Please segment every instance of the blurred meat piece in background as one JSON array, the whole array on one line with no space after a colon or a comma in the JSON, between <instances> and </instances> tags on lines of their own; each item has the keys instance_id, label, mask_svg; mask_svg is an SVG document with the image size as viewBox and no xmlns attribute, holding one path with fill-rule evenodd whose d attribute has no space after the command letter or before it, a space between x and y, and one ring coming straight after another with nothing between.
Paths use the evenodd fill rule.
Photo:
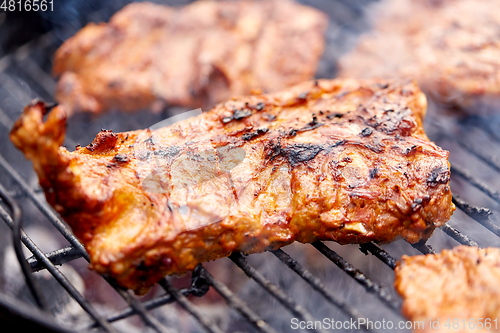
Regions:
<instances>
[{"instance_id":1,"label":"blurred meat piece in background","mask_svg":"<svg viewBox=\"0 0 500 333\"><path fill-rule=\"evenodd\" d=\"M69 112L82 111L97 113L114 108L126 111L150 108L157 111L168 105L209 108L219 102L235 96L248 94L255 90L266 92L282 89L297 83L313 78L324 49L324 33L328 24L328 17L318 10L286 0L260 1L198 1L183 7L171 7L149 3L134 3L127 6L112 17L109 23L89 24L62 45L55 55L53 73L60 76L55 97Z\"/></svg>"},{"instance_id":2,"label":"blurred meat piece in background","mask_svg":"<svg viewBox=\"0 0 500 333\"><path fill-rule=\"evenodd\" d=\"M402 310L403 314L413 321L423 321L425 326L420 332L474 332L479 331L498 332L498 323L495 319L500 318L500 249L494 248L479 249L475 247L459 246L451 250L444 250L438 255L403 256L396 269L395 287L404 299ZM435 322L439 317L439 330L436 323L432 328L429 324L430 320Z\"/></svg>"},{"instance_id":3,"label":"blurred meat piece in background","mask_svg":"<svg viewBox=\"0 0 500 333\"><path fill-rule=\"evenodd\" d=\"M474 0L385 0L379 4L373 14L375 30L362 36L354 50L340 58L340 76L360 78L379 77L383 78L404 77L416 78L424 91L437 102L453 107L457 106L471 114L486 113L499 109L500 101L498 97L500 93L500 13L497 0L484 0L479 4Z\"/></svg>"}]
</instances>

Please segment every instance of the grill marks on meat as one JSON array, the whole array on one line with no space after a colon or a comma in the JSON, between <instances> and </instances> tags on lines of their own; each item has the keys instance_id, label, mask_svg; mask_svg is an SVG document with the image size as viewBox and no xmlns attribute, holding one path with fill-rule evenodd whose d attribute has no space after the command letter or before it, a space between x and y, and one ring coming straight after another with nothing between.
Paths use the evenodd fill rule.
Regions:
<instances>
[{"instance_id":1,"label":"grill marks on meat","mask_svg":"<svg viewBox=\"0 0 500 333\"><path fill-rule=\"evenodd\" d=\"M402 311L409 320L425 322L425 328L417 332L449 332L444 325L449 318L451 323L455 318L461 322L465 319L465 327L461 326L456 332L475 332L480 331L480 325L485 326L486 319L492 320L491 330L483 330L490 332L497 331L493 321L500 316L500 250L496 248L479 249L475 247L459 246L451 250L443 250L440 254L408 257L403 256L396 269L395 287L404 300ZM440 331L435 328L429 328L429 320L435 321L440 318ZM470 320L474 320L475 329L468 325Z\"/></svg>"},{"instance_id":2,"label":"grill marks on meat","mask_svg":"<svg viewBox=\"0 0 500 333\"><path fill-rule=\"evenodd\" d=\"M497 35L500 28L500 13L497 0L484 0L479 7L476 0L453 0L433 1L411 0L385 0L376 6L374 14L376 18L373 31L362 36L354 50L344 56L339 62L340 76L355 78L384 78L405 77L416 79L424 91L440 103L459 107L472 114L476 114L498 109L500 101L500 40Z\"/></svg>"},{"instance_id":3,"label":"grill marks on meat","mask_svg":"<svg viewBox=\"0 0 500 333\"><path fill-rule=\"evenodd\" d=\"M217 103L238 95L248 95L254 88L265 92L278 90L313 78L324 47L324 35L328 22L327 16L318 10L286 0L255 1L251 0L233 1L217 1L207 0L177 8L149 3L134 3L125 7L111 18L109 23L89 24L62 45L56 52L53 73L60 77L56 91L56 98L66 108L67 112L84 111L97 113L114 108L127 111L149 108L156 110L167 104L209 109Z\"/></svg>"},{"instance_id":4,"label":"grill marks on meat","mask_svg":"<svg viewBox=\"0 0 500 333\"><path fill-rule=\"evenodd\" d=\"M11 140L32 161L48 201L70 225L91 256L91 267L99 272L113 276L121 285L142 293L163 276L193 270L198 263L229 255L233 251L251 253L278 248L296 241L334 240L340 243L389 242L401 235L411 243L429 237L433 230L447 221L454 210L447 178L448 153L429 141L422 128L427 99L411 81L360 81L347 79L308 82L278 93L232 99L197 117L157 130L141 130L123 133L102 130L91 145L69 153L63 146L66 114L63 106L55 107L43 122L44 104L37 103L27 106L11 132ZM251 115L234 119L235 110L250 109ZM389 107L395 112L386 112Z\"/></svg>"}]
</instances>

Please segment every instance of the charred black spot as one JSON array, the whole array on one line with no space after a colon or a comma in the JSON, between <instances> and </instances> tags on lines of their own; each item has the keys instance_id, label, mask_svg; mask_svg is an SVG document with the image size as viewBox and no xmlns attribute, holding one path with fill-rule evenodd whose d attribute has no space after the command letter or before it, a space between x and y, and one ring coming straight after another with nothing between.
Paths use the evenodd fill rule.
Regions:
<instances>
[{"instance_id":1,"label":"charred black spot","mask_svg":"<svg viewBox=\"0 0 500 333\"><path fill-rule=\"evenodd\" d=\"M317 118L314 114L312 121L310 122L305 126L301 128L296 130L296 132L303 132L315 129L325 124L321 123L319 123Z\"/></svg>"},{"instance_id":2,"label":"charred black spot","mask_svg":"<svg viewBox=\"0 0 500 333\"><path fill-rule=\"evenodd\" d=\"M123 154L116 154L113 159L113 161L120 163L125 163L129 162L129 160L128 156L127 156Z\"/></svg>"},{"instance_id":3,"label":"charred black spot","mask_svg":"<svg viewBox=\"0 0 500 333\"><path fill-rule=\"evenodd\" d=\"M296 136L297 132L297 130L293 129L291 129L288 134L288 136L292 137Z\"/></svg>"},{"instance_id":4,"label":"charred black spot","mask_svg":"<svg viewBox=\"0 0 500 333\"><path fill-rule=\"evenodd\" d=\"M252 139L268 132L270 130L267 128L260 128L262 129L258 129L254 132L248 133L243 134L242 137L244 140L248 141Z\"/></svg>"},{"instance_id":5,"label":"charred black spot","mask_svg":"<svg viewBox=\"0 0 500 333\"><path fill-rule=\"evenodd\" d=\"M419 151L420 149L421 151L421 147L419 147L415 145L411 146L413 147L408 147L404 152L405 155L413 155Z\"/></svg>"},{"instance_id":6,"label":"charred black spot","mask_svg":"<svg viewBox=\"0 0 500 333\"><path fill-rule=\"evenodd\" d=\"M327 118L331 120L331 119L336 118L341 118L345 115L341 113L333 113L335 114L331 114L327 115Z\"/></svg>"},{"instance_id":7,"label":"charred black spot","mask_svg":"<svg viewBox=\"0 0 500 333\"><path fill-rule=\"evenodd\" d=\"M337 147L345 144L346 142L347 144L347 140L341 140L337 141L331 145L328 146L329 149ZM346 157L346 158L350 160L350 157Z\"/></svg>"},{"instance_id":8,"label":"charred black spot","mask_svg":"<svg viewBox=\"0 0 500 333\"><path fill-rule=\"evenodd\" d=\"M416 198L413 202L411 206L412 210L414 211L421 207L422 202L423 204L423 199L421 198Z\"/></svg>"},{"instance_id":9,"label":"charred black spot","mask_svg":"<svg viewBox=\"0 0 500 333\"><path fill-rule=\"evenodd\" d=\"M352 158L348 156L344 157L342 161L345 162L349 163L352 162Z\"/></svg>"},{"instance_id":10,"label":"charred black spot","mask_svg":"<svg viewBox=\"0 0 500 333\"><path fill-rule=\"evenodd\" d=\"M157 143L157 140L152 136L151 136L147 139L146 139L143 141L144 143L153 145Z\"/></svg>"},{"instance_id":11,"label":"charred black spot","mask_svg":"<svg viewBox=\"0 0 500 333\"><path fill-rule=\"evenodd\" d=\"M263 119L265 119L267 121L274 121L276 118L276 116L268 113L263 113L262 115Z\"/></svg>"},{"instance_id":12,"label":"charred black spot","mask_svg":"<svg viewBox=\"0 0 500 333\"><path fill-rule=\"evenodd\" d=\"M449 182L450 176L450 172L448 168L444 167L438 167L433 170L427 179L427 184L432 187L434 187L438 185L439 184L446 184Z\"/></svg>"},{"instance_id":13,"label":"charred black spot","mask_svg":"<svg viewBox=\"0 0 500 333\"><path fill-rule=\"evenodd\" d=\"M148 269L143 260L141 260L141 261L136 267L136 269L140 271L144 271Z\"/></svg>"},{"instance_id":14,"label":"charred black spot","mask_svg":"<svg viewBox=\"0 0 500 333\"><path fill-rule=\"evenodd\" d=\"M378 153L382 153L383 152L385 147L382 143L378 142L372 142L369 144L364 144L363 146L368 149L369 149L374 152Z\"/></svg>"},{"instance_id":15,"label":"charred black spot","mask_svg":"<svg viewBox=\"0 0 500 333\"><path fill-rule=\"evenodd\" d=\"M378 168L374 168L370 170L369 175L371 179L374 179L376 177L379 170Z\"/></svg>"},{"instance_id":16,"label":"charred black spot","mask_svg":"<svg viewBox=\"0 0 500 333\"><path fill-rule=\"evenodd\" d=\"M264 103L260 102L256 105L255 109L258 111L260 111L264 109L265 105Z\"/></svg>"},{"instance_id":17,"label":"charred black spot","mask_svg":"<svg viewBox=\"0 0 500 333\"><path fill-rule=\"evenodd\" d=\"M309 161L315 158L319 153L325 149L323 146L311 144L294 144L283 146L281 144L281 138L278 138L277 142L272 142L267 145L266 150L267 148L266 158L270 161L279 158L285 158L292 167L296 166L301 163Z\"/></svg>"},{"instance_id":18,"label":"charred black spot","mask_svg":"<svg viewBox=\"0 0 500 333\"><path fill-rule=\"evenodd\" d=\"M267 150L266 154L266 158L272 161L277 158L284 155L283 154L281 144L281 138L277 138L277 143L270 141L266 146L266 150Z\"/></svg>"},{"instance_id":19,"label":"charred black spot","mask_svg":"<svg viewBox=\"0 0 500 333\"><path fill-rule=\"evenodd\" d=\"M242 109L235 110L233 115L233 119L238 120L240 120L244 118L248 117L252 115L252 111L249 109Z\"/></svg>"},{"instance_id":20,"label":"charred black spot","mask_svg":"<svg viewBox=\"0 0 500 333\"><path fill-rule=\"evenodd\" d=\"M313 118L311 122L307 124L310 126L313 126L317 124L318 124L318 120L316 116L314 115L313 114Z\"/></svg>"},{"instance_id":21,"label":"charred black spot","mask_svg":"<svg viewBox=\"0 0 500 333\"><path fill-rule=\"evenodd\" d=\"M222 120L222 121L224 124L228 123L233 120L233 117L224 117Z\"/></svg>"},{"instance_id":22,"label":"charred black spot","mask_svg":"<svg viewBox=\"0 0 500 333\"><path fill-rule=\"evenodd\" d=\"M361 131L360 135L364 137L371 135L373 133L373 129L371 127L367 127L365 128Z\"/></svg>"},{"instance_id":23,"label":"charred black spot","mask_svg":"<svg viewBox=\"0 0 500 333\"><path fill-rule=\"evenodd\" d=\"M319 145L309 144L294 144L286 147L285 152L290 164L294 166L300 163L306 162L315 158L323 149L325 148Z\"/></svg>"},{"instance_id":24,"label":"charred black spot","mask_svg":"<svg viewBox=\"0 0 500 333\"><path fill-rule=\"evenodd\" d=\"M111 80L113 81L108 82L108 87L111 88L118 88L122 86L122 82L115 80Z\"/></svg>"}]
</instances>

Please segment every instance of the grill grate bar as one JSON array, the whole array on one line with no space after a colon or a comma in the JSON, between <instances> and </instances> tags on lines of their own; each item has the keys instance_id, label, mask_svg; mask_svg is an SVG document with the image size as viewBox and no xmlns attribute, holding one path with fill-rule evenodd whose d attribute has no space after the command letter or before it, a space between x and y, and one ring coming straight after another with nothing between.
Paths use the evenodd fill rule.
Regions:
<instances>
[{"instance_id":1,"label":"grill grate bar","mask_svg":"<svg viewBox=\"0 0 500 333\"><path fill-rule=\"evenodd\" d=\"M238 252L234 252L229 258L241 269L245 272L246 275L256 281L257 283L274 297L293 314L302 320L307 321L314 321L313 317L308 311L298 304L282 290L265 277L259 272L254 268L248 264L244 257Z\"/></svg>"},{"instance_id":2,"label":"grill grate bar","mask_svg":"<svg viewBox=\"0 0 500 333\"><path fill-rule=\"evenodd\" d=\"M443 224L440 228L448 235L454 239L458 242L463 245L473 246L478 247L478 244L467 236L461 233L460 231L453 227L447 224Z\"/></svg>"},{"instance_id":3,"label":"grill grate bar","mask_svg":"<svg viewBox=\"0 0 500 333\"><path fill-rule=\"evenodd\" d=\"M101 317L93 307L78 291L71 283L50 261L29 237L22 230L21 235L21 239L25 246L36 256L39 261L43 262L47 269L52 275L71 296L100 326L110 332L115 332L115 329L105 320ZM0 205L0 215L11 229L14 227L14 222L8 213Z\"/></svg>"},{"instance_id":4,"label":"grill grate bar","mask_svg":"<svg viewBox=\"0 0 500 333\"><path fill-rule=\"evenodd\" d=\"M467 125L469 125L475 127L483 132L487 133L489 137L489 139L495 140L496 142L500 142L500 138L499 133L496 132L492 129L497 127L489 126L484 126L484 122L480 121L479 118L481 117L468 117L467 120Z\"/></svg>"},{"instance_id":5,"label":"grill grate bar","mask_svg":"<svg viewBox=\"0 0 500 333\"><path fill-rule=\"evenodd\" d=\"M210 287L205 276L205 272L200 264L192 273L191 282L191 287L188 289L181 289L179 292L186 297L189 295L193 295L199 297L204 296ZM175 300L171 295L167 294L165 295L159 296L145 302L141 304L145 309L150 310L154 309L160 306L174 302ZM107 318L108 321L112 322L129 317L138 313L131 307L127 307L118 313L112 315ZM90 326L95 328L95 325Z\"/></svg>"},{"instance_id":6,"label":"grill grate bar","mask_svg":"<svg viewBox=\"0 0 500 333\"><path fill-rule=\"evenodd\" d=\"M278 249L279 250L271 251L279 260L295 272L303 279L307 282L317 291L324 297L332 304L339 308L343 313L352 318L357 320L361 317L359 313L353 308L345 302L339 298L330 290L322 283L320 279L316 277L306 269L302 267L299 263L282 250ZM365 326L362 328L367 331L371 331Z\"/></svg>"},{"instance_id":7,"label":"grill grate bar","mask_svg":"<svg viewBox=\"0 0 500 333\"><path fill-rule=\"evenodd\" d=\"M458 196L453 196L453 202L455 205L469 216L499 237L500 237L500 228L495 224L489 220L489 216L493 213L488 209L486 208L473 206L459 198Z\"/></svg>"},{"instance_id":8,"label":"grill grate bar","mask_svg":"<svg viewBox=\"0 0 500 333\"><path fill-rule=\"evenodd\" d=\"M118 288L110 279L106 279L118 292L124 299L134 310L141 317L145 323L156 331L160 333L167 333L170 331L165 327L154 317L145 309L141 302L140 302L130 294L130 291L126 291Z\"/></svg>"},{"instance_id":9,"label":"grill grate bar","mask_svg":"<svg viewBox=\"0 0 500 333\"><path fill-rule=\"evenodd\" d=\"M61 265L73 260L77 259L82 257L82 256L79 250L71 246L69 246L64 248L60 249L44 254L54 265ZM31 268L33 272L37 272L46 269L45 265L41 262L37 260L36 256L32 256L27 259L27 261Z\"/></svg>"},{"instance_id":10,"label":"grill grate bar","mask_svg":"<svg viewBox=\"0 0 500 333\"><path fill-rule=\"evenodd\" d=\"M1 107L0 110L0 123L8 130L9 130L13 127L14 123L7 115L3 109ZM0 78L0 84L1 82L1 76Z\"/></svg>"},{"instance_id":11,"label":"grill grate bar","mask_svg":"<svg viewBox=\"0 0 500 333\"><path fill-rule=\"evenodd\" d=\"M355 268L334 251L320 241L317 241L311 244L320 252L324 255L331 261L353 278L365 288L368 292L373 293L389 307L399 314L400 302L394 300L388 292L382 287L378 284L369 279L365 274Z\"/></svg>"},{"instance_id":12,"label":"grill grate bar","mask_svg":"<svg viewBox=\"0 0 500 333\"><path fill-rule=\"evenodd\" d=\"M451 166L451 174L455 173L486 194L498 203L500 203L500 193L497 191L491 188L486 184L482 181L472 175L470 171L455 164Z\"/></svg>"},{"instance_id":13,"label":"grill grate bar","mask_svg":"<svg viewBox=\"0 0 500 333\"><path fill-rule=\"evenodd\" d=\"M20 264L23 273L25 277L25 281L39 308L44 311L48 312L49 308L44 297L37 279L33 276L32 271L24 256L22 245L23 234L22 229L21 211L19 205L7 193L6 189L0 184L0 197L3 201L10 209L12 216L13 225L11 225L13 241L13 245L17 259ZM6 220L8 219L7 215L2 213L3 219Z\"/></svg>"},{"instance_id":14,"label":"grill grate bar","mask_svg":"<svg viewBox=\"0 0 500 333\"><path fill-rule=\"evenodd\" d=\"M396 266L397 262L397 260L391 256L384 250L375 245L373 242L371 242L363 244L360 245L360 251L367 255L369 251L372 254L380 260L389 267L394 270Z\"/></svg>"},{"instance_id":15,"label":"grill grate bar","mask_svg":"<svg viewBox=\"0 0 500 333\"><path fill-rule=\"evenodd\" d=\"M143 302L142 305L146 310L152 310L166 304L174 303L175 299L170 295L162 295L153 299ZM113 322L127 318L138 314L132 307L129 306L118 312L107 317L106 320L109 322ZM183 289L179 291L185 295L189 294L189 289ZM87 327L90 329L97 327L95 323Z\"/></svg>"},{"instance_id":16,"label":"grill grate bar","mask_svg":"<svg viewBox=\"0 0 500 333\"><path fill-rule=\"evenodd\" d=\"M210 286L211 286L221 295L230 307L236 310L260 332L271 333L277 333L277 331L269 325L250 309L247 305L231 292L229 288L221 282L217 280L204 268L202 268L206 279Z\"/></svg>"},{"instance_id":17,"label":"grill grate bar","mask_svg":"<svg viewBox=\"0 0 500 333\"><path fill-rule=\"evenodd\" d=\"M419 242L412 244L410 243L412 247L413 247L419 251L423 254L436 254L435 250L430 246L431 245L426 244L426 240L420 240Z\"/></svg>"},{"instance_id":18,"label":"grill grate bar","mask_svg":"<svg viewBox=\"0 0 500 333\"><path fill-rule=\"evenodd\" d=\"M497 171L500 171L500 161L494 157L487 155L482 152L479 151L473 147L469 141L463 140L458 135L453 137L449 135L446 135L447 138L454 141L466 151L470 153L478 158L493 168Z\"/></svg>"},{"instance_id":19,"label":"grill grate bar","mask_svg":"<svg viewBox=\"0 0 500 333\"><path fill-rule=\"evenodd\" d=\"M46 98L53 95L56 89L56 81L52 79L52 77L48 74L34 61L28 56L27 56L21 60L17 60L16 65L26 73L43 89L45 93L44 97Z\"/></svg>"},{"instance_id":20,"label":"grill grate bar","mask_svg":"<svg viewBox=\"0 0 500 333\"><path fill-rule=\"evenodd\" d=\"M189 313L198 320L198 321L205 329L207 331L211 333L223 333L215 324L211 319L206 317L202 315L196 307L190 303L186 297L178 290L172 287L168 280L164 278L159 283L162 288L167 292Z\"/></svg>"},{"instance_id":21,"label":"grill grate bar","mask_svg":"<svg viewBox=\"0 0 500 333\"><path fill-rule=\"evenodd\" d=\"M6 55L0 58L0 73L4 72L12 63L12 60L19 61L23 60L28 57L31 52L35 47L39 47L42 49L48 47L51 43L53 36L53 32L48 32L35 39L31 40L17 48L14 52ZM33 75L33 79L38 82L39 78ZM48 75L44 70L44 76Z\"/></svg>"},{"instance_id":22,"label":"grill grate bar","mask_svg":"<svg viewBox=\"0 0 500 333\"><path fill-rule=\"evenodd\" d=\"M7 69L11 62L11 56L12 55L8 54L0 58L0 73L2 73Z\"/></svg>"}]
</instances>

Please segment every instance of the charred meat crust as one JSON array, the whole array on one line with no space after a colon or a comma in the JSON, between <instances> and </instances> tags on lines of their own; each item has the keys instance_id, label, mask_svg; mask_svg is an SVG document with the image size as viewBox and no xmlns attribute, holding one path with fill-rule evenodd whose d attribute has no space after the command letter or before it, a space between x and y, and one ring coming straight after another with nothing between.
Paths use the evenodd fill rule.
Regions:
<instances>
[{"instance_id":1,"label":"charred meat crust","mask_svg":"<svg viewBox=\"0 0 500 333\"><path fill-rule=\"evenodd\" d=\"M146 130L118 133L102 130L91 145L70 152L60 146L64 139L65 111L63 106L55 107L43 122L44 104L38 103L27 106L11 132L11 140L32 161L48 201L68 223L90 253L92 269L114 277L121 285L142 293L166 274L179 274L194 269L198 263L226 256L235 251L251 253L274 249L296 241L334 240L340 243L389 242L400 236L412 242L429 237L433 230L447 221L454 210L448 185L449 174L448 153L429 141L421 127L426 105L425 97L412 81L362 81L341 79L307 82L279 93L238 98L223 103L197 117L154 131ZM252 114L234 118L235 110L248 109ZM371 134L365 135L369 126Z\"/></svg>"}]
</instances>

